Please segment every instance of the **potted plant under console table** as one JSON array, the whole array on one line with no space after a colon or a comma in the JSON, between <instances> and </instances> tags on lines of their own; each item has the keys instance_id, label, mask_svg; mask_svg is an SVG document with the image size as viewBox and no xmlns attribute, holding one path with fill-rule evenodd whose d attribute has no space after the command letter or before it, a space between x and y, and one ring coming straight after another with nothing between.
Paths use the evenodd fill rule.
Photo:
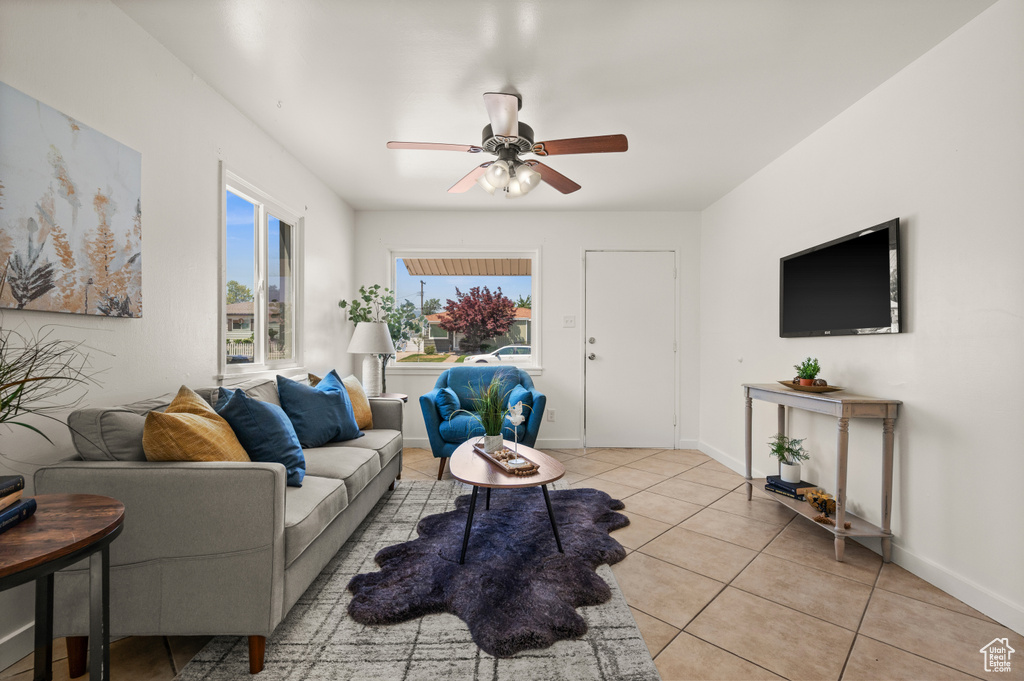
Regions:
<instances>
[{"instance_id":1,"label":"potted plant under console table","mask_svg":"<svg viewBox=\"0 0 1024 681\"><path fill-rule=\"evenodd\" d=\"M891 518L893 471L894 427L900 401L868 397L847 393L813 393L801 392L776 384L743 384L745 399L745 459L748 501L751 497L753 484L764 485L765 479L751 479L753 399L778 404L778 432L785 435L786 407L834 416L837 420L836 473L834 494L836 503L835 526L819 525L835 534L835 552L837 561L843 561L846 537L881 537L883 561L891 562ZM846 495L849 425L850 418L882 419L882 453L881 528L846 511ZM771 495L780 503L809 518L816 516L818 512L805 502ZM844 522L851 522L850 529L844 529Z\"/></svg>"}]
</instances>

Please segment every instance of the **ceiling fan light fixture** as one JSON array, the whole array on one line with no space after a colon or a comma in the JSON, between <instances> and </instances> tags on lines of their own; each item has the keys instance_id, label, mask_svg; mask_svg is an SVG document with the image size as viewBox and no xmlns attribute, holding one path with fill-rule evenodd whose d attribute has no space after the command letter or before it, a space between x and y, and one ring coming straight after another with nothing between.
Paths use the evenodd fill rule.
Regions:
<instances>
[{"instance_id":1,"label":"ceiling fan light fixture","mask_svg":"<svg viewBox=\"0 0 1024 681\"><path fill-rule=\"evenodd\" d=\"M481 175L477 181L477 184L489 194L493 195L498 188L487 182L486 173L483 175Z\"/></svg>"},{"instance_id":2,"label":"ceiling fan light fixture","mask_svg":"<svg viewBox=\"0 0 1024 681\"><path fill-rule=\"evenodd\" d=\"M520 187L523 193L528 193L543 181L541 174L528 165L522 164L516 168L516 177L519 181Z\"/></svg>"},{"instance_id":3,"label":"ceiling fan light fixture","mask_svg":"<svg viewBox=\"0 0 1024 681\"><path fill-rule=\"evenodd\" d=\"M496 189L503 189L508 185L511 177L510 169L508 163L503 160L499 160L492 163L488 168L481 179L486 179L486 182Z\"/></svg>"},{"instance_id":4,"label":"ceiling fan light fixture","mask_svg":"<svg viewBox=\"0 0 1024 681\"><path fill-rule=\"evenodd\" d=\"M522 185L518 177L512 177L505 189L506 198L512 199L524 196L528 190L524 190Z\"/></svg>"}]
</instances>

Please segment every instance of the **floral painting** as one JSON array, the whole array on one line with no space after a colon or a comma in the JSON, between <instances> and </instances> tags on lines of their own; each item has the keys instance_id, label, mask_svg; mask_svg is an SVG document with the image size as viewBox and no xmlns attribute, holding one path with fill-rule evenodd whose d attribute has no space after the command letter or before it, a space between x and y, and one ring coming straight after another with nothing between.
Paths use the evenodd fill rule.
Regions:
<instances>
[{"instance_id":1,"label":"floral painting","mask_svg":"<svg viewBox=\"0 0 1024 681\"><path fill-rule=\"evenodd\" d=\"M142 291L141 154L95 130L13 88L0 81L0 276L7 276L0 295L0 307L120 317L142 316Z\"/></svg>"}]
</instances>

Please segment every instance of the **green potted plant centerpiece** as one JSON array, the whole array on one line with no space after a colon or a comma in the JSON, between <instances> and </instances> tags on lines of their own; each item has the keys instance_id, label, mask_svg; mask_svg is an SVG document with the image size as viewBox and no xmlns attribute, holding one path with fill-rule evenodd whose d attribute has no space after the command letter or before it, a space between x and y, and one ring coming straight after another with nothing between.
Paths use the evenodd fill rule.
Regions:
<instances>
[{"instance_id":1,"label":"green potted plant centerpiece","mask_svg":"<svg viewBox=\"0 0 1024 681\"><path fill-rule=\"evenodd\" d=\"M783 434L779 433L769 439L770 455L778 459L780 466L780 477L784 482L797 483L801 482L801 466L800 462L809 459L809 455L803 448L802 443L805 439L795 439L789 438Z\"/></svg>"},{"instance_id":2,"label":"green potted plant centerpiece","mask_svg":"<svg viewBox=\"0 0 1024 681\"><path fill-rule=\"evenodd\" d=\"M807 357L804 361L794 367L797 371L797 378L801 386L810 386L814 384L814 380L821 371L817 358Z\"/></svg>"},{"instance_id":3,"label":"green potted plant centerpiece","mask_svg":"<svg viewBox=\"0 0 1024 681\"><path fill-rule=\"evenodd\" d=\"M474 411L460 409L455 412L468 414L478 421L484 430L484 451L490 454L502 451L504 445L503 430L505 426L506 415L511 415L511 421L515 426L522 422L522 402L512 405L507 404L508 398L513 386L506 387L500 374L496 374L488 384L471 390L472 395L471 399Z\"/></svg>"}]
</instances>

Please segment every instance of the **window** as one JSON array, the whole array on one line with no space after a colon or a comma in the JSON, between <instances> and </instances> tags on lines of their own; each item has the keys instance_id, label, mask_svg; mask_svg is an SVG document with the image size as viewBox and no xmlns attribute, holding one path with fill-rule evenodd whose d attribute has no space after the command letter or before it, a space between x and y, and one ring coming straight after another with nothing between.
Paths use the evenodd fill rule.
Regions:
<instances>
[{"instance_id":1,"label":"window","mask_svg":"<svg viewBox=\"0 0 1024 681\"><path fill-rule=\"evenodd\" d=\"M225 169L223 186L224 204L224 244L222 318L225 373L233 373L270 369L299 364L301 346L297 335L301 279L299 273L299 240L301 221L262 192Z\"/></svg>"},{"instance_id":2,"label":"window","mask_svg":"<svg viewBox=\"0 0 1024 681\"><path fill-rule=\"evenodd\" d=\"M538 341L537 266L539 252L476 252L468 253L403 251L392 253L393 288L398 306L408 302L414 306L420 322L408 328L410 339L399 346L396 361L398 366L437 366L444 363L461 362L469 355L493 352L507 346L525 346L502 350L503 357L522 356L523 366L539 365Z\"/></svg>"}]
</instances>

